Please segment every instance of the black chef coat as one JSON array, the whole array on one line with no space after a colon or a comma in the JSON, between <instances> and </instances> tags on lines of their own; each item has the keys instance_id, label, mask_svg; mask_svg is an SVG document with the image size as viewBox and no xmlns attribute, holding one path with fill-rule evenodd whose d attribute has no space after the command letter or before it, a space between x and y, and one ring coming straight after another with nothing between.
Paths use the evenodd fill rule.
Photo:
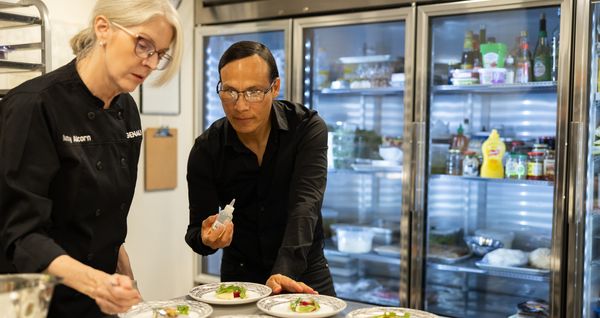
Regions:
<instances>
[{"instance_id":1,"label":"black chef coat","mask_svg":"<svg viewBox=\"0 0 600 318\"><path fill-rule=\"evenodd\" d=\"M189 157L187 174L190 206L190 222L186 235L186 241L195 252L206 256L217 251L201 243L201 222L235 198L235 209L233 213L235 228L231 245L223 249L221 272L221 281L251 281L264 284L271 274L282 274L306 283L323 294L335 294L330 274L323 253L323 237L321 208L326 184L327 168L327 126L314 110L310 110L299 104L283 101L274 101L271 110L271 128L262 163L259 167L256 155L242 144L233 128L225 117L218 120L196 140Z\"/></svg>"},{"instance_id":2,"label":"black chef coat","mask_svg":"<svg viewBox=\"0 0 600 318\"><path fill-rule=\"evenodd\" d=\"M0 245L0 272L41 272L58 256L66 254L83 263L108 273L115 273L119 248L124 241L127 229L126 219L134 191L142 136L140 118L135 102L129 94L122 94L115 97L108 109L103 109L103 102L90 92L77 73L75 60L59 69L26 82L9 92L0 103ZM94 300L61 284L55 290L48 317L103 317Z\"/></svg>"}]
</instances>

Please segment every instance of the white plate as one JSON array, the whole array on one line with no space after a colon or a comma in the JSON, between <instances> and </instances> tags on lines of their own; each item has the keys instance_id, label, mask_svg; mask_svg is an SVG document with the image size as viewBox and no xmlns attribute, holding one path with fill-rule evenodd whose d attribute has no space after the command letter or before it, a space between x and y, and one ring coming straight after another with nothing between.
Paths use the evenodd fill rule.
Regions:
<instances>
[{"instance_id":1,"label":"white plate","mask_svg":"<svg viewBox=\"0 0 600 318\"><path fill-rule=\"evenodd\" d=\"M212 314L213 310L211 306L207 304L199 302L187 300L171 300L169 301L155 301L143 302L137 305L133 306L130 310L125 313L117 315L121 318L153 318L153 308L170 307L174 307L178 305L189 305L189 315L179 315L178 318L203 318L208 317Z\"/></svg>"},{"instance_id":2,"label":"white plate","mask_svg":"<svg viewBox=\"0 0 600 318\"><path fill-rule=\"evenodd\" d=\"M378 315L384 315L382 314L393 312L397 314L402 315L406 313L410 314L410 318L438 318L438 316L433 314L418 310L396 307L373 307L369 308L363 308L355 310L349 313L344 317L349 318L367 318L372 317Z\"/></svg>"},{"instance_id":3,"label":"white plate","mask_svg":"<svg viewBox=\"0 0 600 318\"><path fill-rule=\"evenodd\" d=\"M196 286L189 292L189 296L199 301L200 301L212 304L225 305L234 305L255 302L260 299L270 295L272 291L268 286L260 284L244 282L222 282L220 283L214 283ZM221 284L242 286L246 288L246 298L222 299L216 297L216 291Z\"/></svg>"},{"instance_id":4,"label":"white plate","mask_svg":"<svg viewBox=\"0 0 600 318\"><path fill-rule=\"evenodd\" d=\"M345 309L347 305L343 300L334 297L322 295L294 294L281 294L264 298L257 302L257 307L262 311L273 316L287 318L292 318L303 317L308 318L329 317L335 315ZM298 298L299 297L312 297L319 303L320 309L316 311L308 313L300 313L294 312L289 308L290 302Z\"/></svg>"}]
</instances>

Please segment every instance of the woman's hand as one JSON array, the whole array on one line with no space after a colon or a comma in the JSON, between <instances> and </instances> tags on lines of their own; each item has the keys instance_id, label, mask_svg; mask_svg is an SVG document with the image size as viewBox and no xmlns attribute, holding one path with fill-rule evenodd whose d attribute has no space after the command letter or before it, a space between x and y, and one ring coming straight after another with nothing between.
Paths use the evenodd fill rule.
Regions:
<instances>
[{"instance_id":1,"label":"woman's hand","mask_svg":"<svg viewBox=\"0 0 600 318\"><path fill-rule=\"evenodd\" d=\"M225 222L225 224L219 227L215 230L212 229L212 224L216 221L218 213L207 218L202 222L201 237L203 244L213 249L223 248L230 245L233 237L234 226L232 222Z\"/></svg>"},{"instance_id":2,"label":"woman's hand","mask_svg":"<svg viewBox=\"0 0 600 318\"><path fill-rule=\"evenodd\" d=\"M134 305L141 301L141 296L133 284L132 280L128 276L117 274L110 275L104 273L106 276L100 278L91 296L95 300L101 311L107 314L114 314L126 312L128 310Z\"/></svg>"},{"instance_id":3,"label":"woman's hand","mask_svg":"<svg viewBox=\"0 0 600 318\"><path fill-rule=\"evenodd\" d=\"M302 282L298 282L284 275L280 274L276 274L270 276L266 283L272 290L274 294L279 294L282 292L300 293L313 294L318 294L318 292L314 290L309 286Z\"/></svg>"}]
</instances>

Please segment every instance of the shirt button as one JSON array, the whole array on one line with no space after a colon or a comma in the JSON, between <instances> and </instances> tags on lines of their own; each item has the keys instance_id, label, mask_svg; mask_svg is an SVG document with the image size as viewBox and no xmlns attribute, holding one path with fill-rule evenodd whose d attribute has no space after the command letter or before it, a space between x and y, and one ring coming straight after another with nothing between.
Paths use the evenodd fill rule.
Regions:
<instances>
[{"instance_id":1,"label":"shirt button","mask_svg":"<svg viewBox=\"0 0 600 318\"><path fill-rule=\"evenodd\" d=\"M239 265L240 267L244 267L244 263L240 263Z\"/></svg>"},{"instance_id":2,"label":"shirt button","mask_svg":"<svg viewBox=\"0 0 600 318\"><path fill-rule=\"evenodd\" d=\"M117 118L120 120L124 119L123 118L122 111L119 111L117 114Z\"/></svg>"},{"instance_id":3,"label":"shirt button","mask_svg":"<svg viewBox=\"0 0 600 318\"><path fill-rule=\"evenodd\" d=\"M87 260L90 261L94 258L94 254L93 253L89 253L87 256Z\"/></svg>"},{"instance_id":4,"label":"shirt button","mask_svg":"<svg viewBox=\"0 0 600 318\"><path fill-rule=\"evenodd\" d=\"M98 208L95 212L96 217L100 216L101 214L101 209Z\"/></svg>"},{"instance_id":5,"label":"shirt button","mask_svg":"<svg viewBox=\"0 0 600 318\"><path fill-rule=\"evenodd\" d=\"M90 120L94 120L96 116L94 112L88 112L87 116Z\"/></svg>"},{"instance_id":6,"label":"shirt button","mask_svg":"<svg viewBox=\"0 0 600 318\"><path fill-rule=\"evenodd\" d=\"M98 161L96 164L97 171L98 170L103 170L103 165L102 161Z\"/></svg>"},{"instance_id":7,"label":"shirt button","mask_svg":"<svg viewBox=\"0 0 600 318\"><path fill-rule=\"evenodd\" d=\"M127 161L125 157L121 157L120 162L122 167L126 167L127 165Z\"/></svg>"}]
</instances>

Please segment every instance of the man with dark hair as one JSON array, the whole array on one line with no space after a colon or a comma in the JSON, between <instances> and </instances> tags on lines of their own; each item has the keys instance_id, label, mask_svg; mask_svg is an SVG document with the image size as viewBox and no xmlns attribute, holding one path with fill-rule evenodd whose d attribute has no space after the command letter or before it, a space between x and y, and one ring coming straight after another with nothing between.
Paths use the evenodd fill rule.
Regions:
<instances>
[{"instance_id":1,"label":"man with dark hair","mask_svg":"<svg viewBox=\"0 0 600 318\"><path fill-rule=\"evenodd\" d=\"M234 44L226 50L219 63L220 80L217 88L226 116L217 121L197 138L189 156L187 177L190 207L190 220L185 239L194 251L207 256L223 248L221 280L266 283L276 294L283 291L335 295L332 279L323 252L323 235L321 209L326 182L327 166L327 126L316 112L296 103L274 100L280 90L280 81L275 60L267 47L257 42L243 41ZM218 209L229 203L235 198L233 221L211 231Z\"/></svg>"}]
</instances>

